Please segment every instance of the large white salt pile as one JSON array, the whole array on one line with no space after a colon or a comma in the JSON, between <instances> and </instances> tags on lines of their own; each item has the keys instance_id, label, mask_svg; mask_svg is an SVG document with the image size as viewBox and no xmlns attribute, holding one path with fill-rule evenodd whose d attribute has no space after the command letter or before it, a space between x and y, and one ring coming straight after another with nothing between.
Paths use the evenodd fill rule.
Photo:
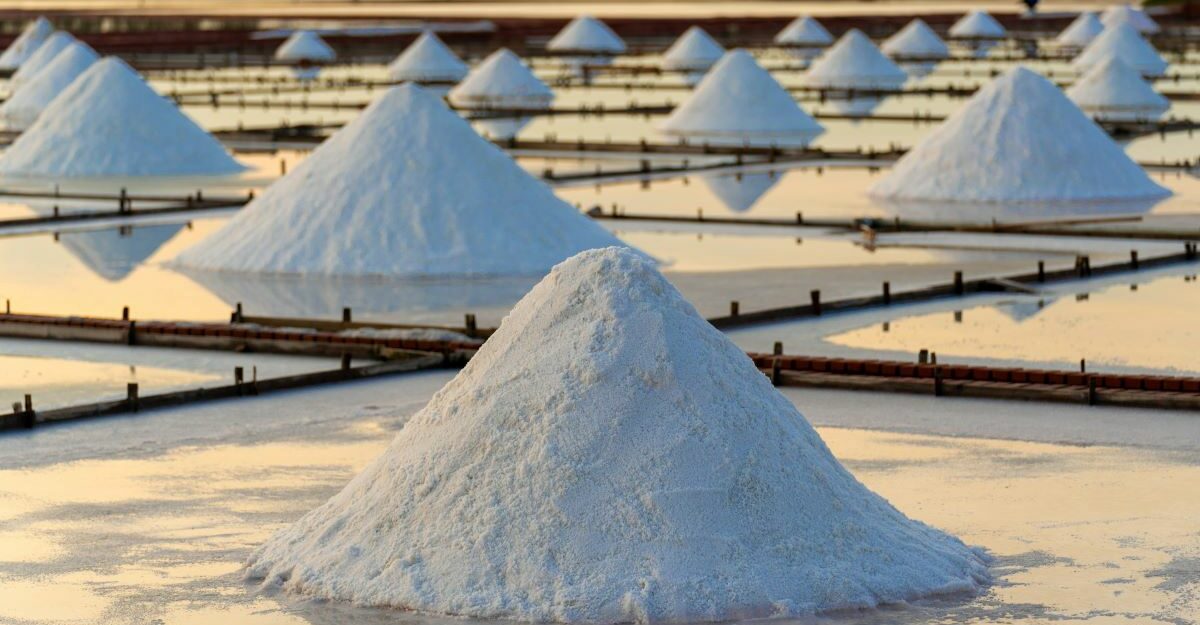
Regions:
<instances>
[{"instance_id":1,"label":"large white salt pile","mask_svg":"<svg viewBox=\"0 0 1200 625\"><path fill-rule=\"evenodd\" d=\"M612 55L621 54L627 49L624 41L603 22L589 15L580 15L571 21L547 43L546 50L562 53L578 53Z\"/></svg>"},{"instance_id":2,"label":"large white salt pile","mask_svg":"<svg viewBox=\"0 0 1200 625\"><path fill-rule=\"evenodd\" d=\"M0 116L9 128L23 129L32 124L42 112L55 98L99 59L95 51L85 43L76 40L56 56L54 60L12 95L0 108Z\"/></svg>"},{"instance_id":3,"label":"large white salt pile","mask_svg":"<svg viewBox=\"0 0 1200 625\"><path fill-rule=\"evenodd\" d=\"M468 67L431 31L426 31L401 53L387 68L389 77L393 80L400 81L447 83L456 83L468 74Z\"/></svg>"},{"instance_id":4,"label":"large white salt pile","mask_svg":"<svg viewBox=\"0 0 1200 625\"><path fill-rule=\"evenodd\" d=\"M887 39L881 46L882 52L894 59L935 60L940 60L949 57L950 53L948 46L923 20L916 18L911 21L902 29Z\"/></svg>"},{"instance_id":5,"label":"large white salt pile","mask_svg":"<svg viewBox=\"0 0 1200 625\"><path fill-rule=\"evenodd\" d=\"M1104 26L1095 12L1086 11L1081 13L1075 20L1054 39L1057 43L1064 46L1074 48L1083 48L1090 43L1104 30Z\"/></svg>"},{"instance_id":6,"label":"large white salt pile","mask_svg":"<svg viewBox=\"0 0 1200 625\"><path fill-rule=\"evenodd\" d=\"M1154 90L1152 86L1144 80L1139 72L1118 59L1110 58L1090 71L1066 91L1066 95L1084 111L1096 119L1119 121L1155 121L1170 108L1170 101Z\"/></svg>"},{"instance_id":7,"label":"large white salt pile","mask_svg":"<svg viewBox=\"0 0 1200 625\"><path fill-rule=\"evenodd\" d=\"M977 10L968 13L953 24L948 32L951 37L965 38L1001 39L1007 36L1007 31L997 20L985 11Z\"/></svg>"},{"instance_id":8,"label":"large white salt pile","mask_svg":"<svg viewBox=\"0 0 1200 625\"><path fill-rule=\"evenodd\" d=\"M321 62L330 61L336 58L336 52L315 32L304 30L298 30L291 35L279 46L274 55L275 60L301 63L308 62Z\"/></svg>"},{"instance_id":9,"label":"large white salt pile","mask_svg":"<svg viewBox=\"0 0 1200 625\"><path fill-rule=\"evenodd\" d=\"M940 593L975 591L989 579L984 556L951 536L907 517L856 480L832 455L818 434L736 345L707 322L649 262L619 248L585 252L559 265L523 298L465 368L406 423L389 448L330 500L268 539L248 560L248 575L296 592L359 603L458 616L592 624L717 621L862 608Z\"/></svg>"},{"instance_id":10,"label":"large white salt pile","mask_svg":"<svg viewBox=\"0 0 1200 625\"><path fill-rule=\"evenodd\" d=\"M1124 22L1131 23L1140 33L1153 34L1160 32L1160 26L1142 10L1131 5L1126 4L1108 7L1103 13L1100 19L1105 26L1110 26Z\"/></svg>"},{"instance_id":11,"label":"large white salt pile","mask_svg":"<svg viewBox=\"0 0 1200 625\"><path fill-rule=\"evenodd\" d=\"M897 89L908 79L906 73L889 59L859 29L851 29L817 60L804 76L804 81L808 86L835 89Z\"/></svg>"},{"instance_id":12,"label":"large white salt pile","mask_svg":"<svg viewBox=\"0 0 1200 625\"><path fill-rule=\"evenodd\" d=\"M50 22L43 17L39 17L27 26L17 38L0 55L0 70L12 71L19 68L53 32L53 27Z\"/></svg>"},{"instance_id":13,"label":"large white salt pile","mask_svg":"<svg viewBox=\"0 0 1200 625\"><path fill-rule=\"evenodd\" d=\"M1084 72L1110 58L1116 58L1137 70L1145 76L1155 77L1162 76L1168 67L1167 61L1162 58L1151 44L1142 37L1133 25L1127 22L1120 22L1107 28L1097 37L1073 60L1072 65L1077 71Z\"/></svg>"},{"instance_id":14,"label":"large white salt pile","mask_svg":"<svg viewBox=\"0 0 1200 625\"><path fill-rule=\"evenodd\" d=\"M897 162L886 176L870 188L870 195L889 199L977 202L1046 202L1156 198L1170 195L1168 191L1151 180L1144 170L1129 158L1121 148L1052 83L1027 68L1017 67L990 83Z\"/></svg>"},{"instance_id":15,"label":"large white salt pile","mask_svg":"<svg viewBox=\"0 0 1200 625\"><path fill-rule=\"evenodd\" d=\"M234 160L220 143L170 102L155 92L122 60L111 56L95 63L55 98L31 127L18 137L0 158L0 174L8 176L59 177L181 175L213 175L237 173L245 169Z\"/></svg>"},{"instance_id":16,"label":"large white salt pile","mask_svg":"<svg viewBox=\"0 0 1200 625\"><path fill-rule=\"evenodd\" d=\"M703 72L711 68L725 53L725 49L701 28L697 26L691 26L677 39L663 55L663 67L672 70L679 70L695 72Z\"/></svg>"},{"instance_id":17,"label":"large white salt pile","mask_svg":"<svg viewBox=\"0 0 1200 625\"><path fill-rule=\"evenodd\" d=\"M775 36L774 42L780 45L804 47L824 47L833 43L833 37L819 21L809 16L802 16L796 18Z\"/></svg>"},{"instance_id":18,"label":"large white salt pile","mask_svg":"<svg viewBox=\"0 0 1200 625\"><path fill-rule=\"evenodd\" d=\"M480 137L469 124L420 87L407 83L389 90L353 121L319 146L301 165L270 186L218 232L177 256L176 265L198 269L319 275L402 276L476 276L541 274L568 256L587 249L619 243L611 234L555 196L545 184L529 175L504 152Z\"/></svg>"},{"instance_id":19,"label":"large white salt pile","mask_svg":"<svg viewBox=\"0 0 1200 625\"><path fill-rule=\"evenodd\" d=\"M690 137L718 143L774 145L805 145L824 131L823 127L803 111L787 91L743 49L735 49L725 54L700 82L691 95L660 124L660 130L671 135Z\"/></svg>"},{"instance_id":20,"label":"large white salt pile","mask_svg":"<svg viewBox=\"0 0 1200 625\"><path fill-rule=\"evenodd\" d=\"M10 79L10 83L13 89L19 90L22 85L28 82L46 67L64 50L77 40L74 36L64 31L56 31L46 39L38 49L26 59L24 63L14 72Z\"/></svg>"},{"instance_id":21,"label":"large white salt pile","mask_svg":"<svg viewBox=\"0 0 1200 625\"><path fill-rule=\"evenodd\" d=\"M449 92L448 99L455 106L465 108L497 108L548 109L554 98L554 92L527 67L517 56L507 49L499 49L470 71L467 77ZM527 116L503 119L481 119L474 122L486 134L495 138L505 139L515 136L530 120Z\"/></svg>"}]
</instances>

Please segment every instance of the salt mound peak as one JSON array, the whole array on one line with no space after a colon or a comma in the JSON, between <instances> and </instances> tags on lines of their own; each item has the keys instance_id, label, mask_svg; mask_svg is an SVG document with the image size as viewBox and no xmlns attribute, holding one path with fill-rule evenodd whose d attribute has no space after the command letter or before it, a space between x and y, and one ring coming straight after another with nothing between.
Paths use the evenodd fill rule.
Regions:
<instances>
[{"instance_id":1,"label":"salt mound peak","mask_svg":"<svg viewBox=\"0 0 1200 625\"><path fill-rule=\"evenodd\" d=\"M1007 37L1007 31L995 18L985 11L976 10L968 13L954 23L948 31L950 36L962 38L984 38L995 39Z\"/></svg>"},{"instance_id":2,"label":"salt mound peak","mask_svg":"<svg viewBox=\"0 0 1200 625\"><path fill-rule=\"evenodd\" d=\"M1145 11L1129 4L1110 6L1102 13L1101 20L1105 26L1110 26L1124 22L1130 23L1138 32L1146 34L1154 34L1160 32L1160 27Z\"/></svg>"},{"instance_id":3,"label":"salt mound peak","mask_svg":"<svg viewBox=\"0 0 1200 625\"><path fill-rule=\"evenodd\" d=\"M576 52L618 54L625 52L626 48L624 41L603 22L589 15L580 15L573 19L547 43L546 50L560 52Z\"/></svg>"},{"instance_id":4,"label":"salt mound peak","mask_svg":"<svg viewBox=\"0 0 1200 625\"><path fill-rule=\"evenodd\" d=\"M830 48L816 60L804 77L805 84L816 87L854 89L859 88L897 88L907 80L905 72L881 52L869 38L858 29L852 29L846 33Z\"/></svg>"},{"instance_id":5,"label":"salt mound peak","mask_svg":"<svg viewBox=\"0 0 1200 625\"><path fill-rule=\"evenodd\" d=\"M64 31L56 31L45 40L34 53L29 56L13 74L10 79L10 83L14 89L19 90L21 86L27 83L39 73L55 59L57 55L77 40L74 36Z\"/></svg>"},{"instance_id":6,"label":"salt mound peak","mask_svg":"<svg viewBox=\"0 0 1200 625\"><path fill-rule=\"evenodd\" d=\"M890 57L895 58L928 60L929 59L944 59L950 56L950 50L943 40L921 19L917 18L909 22L905 27L888 38L881 47L881 51Z\"/></svg>"},{"instance_id":7,"label":"salt mound peak","mask_svg":"<svg viewBox=\"0 0 1200 625\"><path fill-rule=\"evenodd\" d=\"M357 118L319 146L302 164L272 185L218 232L179 255L174 264L195 269L315 275L368 276L449 276L540 275L562 260L584 249L620 244L611 234L555 196L550 188L524 171L505 152L485 140L437 98L410 82L389 90Z\"/></svg>"},{"instance_id":8,"label":"salt mound peak","mask_svg":"<svg viewBox=\"0 0 1200 625\"><path fill-rule=\"evenodd\" d=\"M900 159L886 176L870 188L870 195L889 199L979 202L1053 202L1158 198L1170 193L1152 181L1099 126L1092 121L1051 82L1020 65L981 89L972 99Z\"/></svg>"},{"instance_id":9,"label":"salt mound peak","mask_svg":"<svg viewBox=\"0 0 1200 625\"><path fill-rule=\"evenodd\" d=\"M1121 22L1108 27L1085 48L1071 63L1076 70L1083 72L1110 58L1116 58L1129 65L1146 76L1158 77L1164 74L1168 65L1152 45L1141 36L1133 25L1127 22Z\"/></svg>"},{"instance_id":10,"label":"salt mound peak","mask_svg":"<svg viewBox=\"0 0 1200 625\"><path fill-rule=\"evenodd\" d=\"M701 28L697 26L691 26L677 39L663 55L663 68L678 70L707 70L721 58L725 52L724 48Z\"/></svg>"},{"instance_id":11,"label":"salt mound peak","mask_svg":"<svg viewBox=\"0 0 1200 625\"><path fill-rule=\"evenodd\" d=\"M817 433L735 344L708 323L650 263L622 249L587 251L560 264L522 299L464 369L407 422L387 450L330 500L271 538L249 558L247 575L297 592L358 603L461 616L593 624L716 621L868 607L937 593L975 591L987 578L984 556L948 535L907 517L859 483L832 455Z\"/></svg>"},{"instance_id":12,"label":"salt mound peak","mask_svg":"<svg viewBox=\"0 0 1200 625\"><path fill-rule=\"evenodd\" d=\"M18 37L0 55L0 70L13 70L19 68L53 32L53 25L45 17L39 17L26 27Z\"/></svg>"},{"instance_id":13,"label":"salt mound peak","mask_svg":"<svg viewBox=\"0 0 1200 625\"><path fill-rule=\"evenodd\" d=\"M774 142L791 140L805 143L823 132L823 127L803 111L787 91L744 49L735 49L725 54L702 79L688 99L678 106L659 126L663 132L680 135L724 135L751 142L767 141Z\"/></svg>"},{"instance_id":14,"label":"salt mound peak","mask_svg":"<svg viewBox=\"0 0 1200 625\"><path fill-rule=\"evenodd\" d=\"M824 47L833 43L833 37L818 20L806 15L798 17L791 22L774 37L775 44L810 47Z\"/></svg>"},{"instance_id":15,"label":"salt mound peak","mask_svg":"<svg viewBox=\"0 0 1200 625\"><path fill-rule=\"evenodd\" d=\"M1080 13L1076 19L1056 37L1055 42L1065 46L1081 48L1088 45L1104 30L1104 26L1095 12L1091 11L1085 11Z\"/></svg>"},{"instance_id":16,"label":"salt mound peak","mask_svg":"<svg viewBox=\"0 0 1200 625\"><path fill-rule=\"evenodd\" d=\"M90 46L80 41L74 41L58 54L51 63L47 65L0 106L0 115L10 127L25 128L32 124L47 106L78 77L99 60L99 56Z\"/></svg>"},{"instance_id":17,"label":"salt mound peak","mask_svg":"<svg viewBox=\"0 0 1200 625\"><path fill-rule=\"evenodd\" d=\"M1139 72L1118 59L1109 58L1089 71L1085 76L1066 91L1066 95L1088 114L1101 119L1127 121L1148 121L1157 119L1170 108L1170 101L1144 80Z\"/></svg>"},{"instance_id":18,"label":"salt mound peak","mask_svg":"<svg viewBox=\"0 0 1200 625\"><path fill-rule=\"evenodd\" d=\"M468 73L466 78L449 92L449 100L457 106L486 106L493 105L516 106L521 105L544 106L554 99L554 92L541 80L513 53L507 49L499 49Z\"/></svg>"},{"instance_id":19,"label":"salt mound peak","mask_svg":"<svg viewBox=\"0 0 1200 625\"><path fill-rule=\"evenodd\" d=\"M291 34L280 46L274 54L274 58L280 61L303 62L307 61L311 62L330 61L336 58L336 53L317 33L306 30L298 30Z\"/></svg>"},{"instance_id":20,"label":"salt mound peak","mask_svg":"<svg viewBox=\"0 0 1200 625\"><path fill-rule=\"evenodd\" d=\"M391 79L398 81L431 82L457 82L467 75L469 67L431 31L425 31L388 66L388 74Z\"/></svg>"},{"instance_id":21,"label":"salt mound peak","mask_svg":"<svg viewBox=\"0 0 1200 625\"><path fill-rule=\"evenodd\" d=\"M31 127L19 136L0 158L0 174L11 176L61 177L234 174L244 170L226 151L222 144L196 124L172 103L155 92L123 61L114 56L95 63L56 97Z\"/></svg>"}]
</instances>

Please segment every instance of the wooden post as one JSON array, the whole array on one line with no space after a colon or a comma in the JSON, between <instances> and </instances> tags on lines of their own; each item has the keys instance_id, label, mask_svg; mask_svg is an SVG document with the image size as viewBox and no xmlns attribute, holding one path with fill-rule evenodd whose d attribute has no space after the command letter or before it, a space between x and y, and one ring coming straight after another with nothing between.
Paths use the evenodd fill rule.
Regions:
<instances>
[{"instance_id":1,"label":"wooden post","mask_svg":"<svg viewBox=\"0 0 1200 625\"><path fill-rule=\"evenodd\" d=\"M962 310L954 310L954 319L955 323L962 323L963 315Z\"/></svg>"},{"instance_id":2,"label":"wooden post","mask_svg":"<svg viewBox=\"0 0 1200 625\"><path fill-rule=\"evenodd\" d=\"M243 310L243 306L242 302L237 302L234 316L235 322L240 323L244 320Z\"/></svg>"},{"instance_id":3,"label":"wooden post","mask_svg":"<svg viewBox=\"0 0 1200 625\"><path fill-rule=\"evenodd\" d=\"M32 395L30 394L24 394L24 427L27 429L32 429L36 423L36 415L33 408Z\"/></svg>"},{"instance_id":4,"label":"wooden post","mask_svg":"<svg viewBox=\"0 0 1200 625\"><path fill-rule=\"evenodd\" d=\"M735 300L730 302L730 316L735 317L739 316L739 302Z\"/></svg>"},{"instance_id":5,"label":"wooden post","mask_svg":"<svg viewBox=\"0 0 1200 625\"><path fill-rule=\"evenodd\" d=\"M803 213L801 212L797 212L796 215L796 220L798 225L803 225L804 223Z\"/></svg>"},{"instance_id":6,"label":"wooden post","mask_svg":"<svg viewBox=\"0 0 1200 625\"><path fill-rule=\"evenodd\" d=\"M883 304L888 307L891 303L890 282L885 281L882 284Z\"/></svg>"},{"instance_id":7,"label":"wooden post","mask_svg":"<svg viewBox=\"0 0 1200 625\"><path fill-rule=\"evenodd\" d=\"M927 364L929 360L929 349L924 349L919 350L918 357L918 364Z\"/></svg>"},{"instance_id":8,"label":"wooden post","mask_svg":"<svg viewBox=\"0 0 1200 625\"><path fill-rule=\"evenodd\" d=\"M819 316L822 314L820 290L815 289L810 292L811 305L814 315Z\"/></svg>"},{"instance_id":9,"label":"wooden post","mask_svg":"<svg viewBox=\"0 0 1200 625\"><path fill-rule=\"evenodd\" d=\"M943 381L943 373L939 365L934 367L934 394L937 398L944 394Z\"/></svg>"},{"instance_id":10,"label":"wooden post","mask_svg":"<svg viewBox=\"0 0 1200 625\"><path fill-rule=\"evenodd\" d=\"M11 301L10 299L6 299L6 305L5 314L7 315L11 314Z\"/></svg>"},{"instance_id":11,"label":"wooden post","mask_svg":"<svg viewBox=\"0 0 1200 625\"><path fill-rule=\"evenodd\" d=\"M120 189L118 212L127 212L128 198L127 190L124 186Z\"/></svg>"},{"instance_id":12,"label":"wooden post","mask_svg":"<svg viewBox=\"0 0 1200 625\"><path fill-rule=\"evenodd\" d=\"M1044 261L1040 260L1038 262L1038 282L1045 283L1045 265Z\"/></svg>"},{"instance_id":13,"label":"wooden post","mask_svg":"<svg viewBox=\"0 0 1200 625\"><path fill-rule=\"evenodd\" d=\"M475 314L471 313L466 313L464 319L464 328L466 336L473 338L477 337L477 323Z\"/></svg>"},{"instance_id":14,"label":"wooden post","mask_svg":"<svg viewBox=\"0 0 1200 625\"><path fill-rule=\"evenodd\" d=\"M1137 250L1131 250L1130 255L1130 265L1133 270L1139 270L1139 258Z\"/></svg>"},{"instance_id":15,"label":"wooden post","mask_svg":"<svg viewBox=\"0 0 1200 625\"><path fill-rule=\"evenodd\" d=\"M1082 373L1086 373L1086 363L1085 359L1080 358L1080 372Z\"/></svg>"},{"instance_id":16,"label":"wooden post","mask_svg":"<svg viewBox=\"0 0 1200 625\"><path fill-rule=\"evenodd\" d=\"M1093 406L1097 404L1097 383L1095 375L1088 375L1088 405Z\"/></svg>"},{"instance_id":17,"label":"wooden post","mask_svg":"<svg viewBox=\"0 0 1200 625\"><path fill-rule=\"evenodd\" d=\"M349 370L351 366L351 355L348 353L343 353L341 357L341 370Z\"/></svg>"},{"instance_id":18,"label":"wooden post","mask_svg":"<svg viewBox=\"0 0 1200 625\"><path fill-rule=\"evenodd\" d=\"M130 408L134 412L138 412L139 408L139 387L137 382L127 383L127 402Z\"/></svg>"},{"instance_id":19,"label":"wooden post","mask_svg":"<svg viewBox=\"0 0 1200 625\"><path fill-rule=\"evenodd\" d=\"M350 323L352 320L352 312L350 307L344 307L342 313L342 323Z\"/></svg>"},{"instance_id":20,"label":"wooden post","mask_svg":"<svg viewBox=\"0 0 1200 625\"><path fill-rule=\"evenodd\" d=\"M955 271L954 276L954 291L956 295L963 295L964 291L963 276L962 271Z\"/></svg>"},{"instance_id":21,"label":"wooden post","mask_svg":"<svg viewBox=\"0 0 1200 625\"><path fill-rule=\"evenodd\" d=\"M781 358L774 358L772 362L772 366L771 381L774 386L779 386L781 379Z\"/></svg>"},{"instance_id":22,"label":"wooden post","mask_svg":"<svg viewBox=\"0 0 1200 625\"><path fill-rule=\"evenodd\" d=\"M780 341L775 341L773 348L773 354L778 356L783 354L783 343Z\"/></svg>"},{"instance_id":23,"label":"wooden post","mask_svg":"<svg viewBox=\"0 0 1200 625\"><path fill-rule=\"evenodd\" d=\"M242 366L238 366L234 368L234 381L235 385L239 385L243 384L244 380L244 370Z\"/></svg>"},{"instance_id":24,"label":"wooden post","mask_svg":"<svg viewBox=\"0 0 1200 625\"><path fill-rule=\"evenodd\" d=\"M124 306L122 312L122 320L125 321L129 321L129 319L130 311L128 306Z\"/></svg>"}]
</instances>

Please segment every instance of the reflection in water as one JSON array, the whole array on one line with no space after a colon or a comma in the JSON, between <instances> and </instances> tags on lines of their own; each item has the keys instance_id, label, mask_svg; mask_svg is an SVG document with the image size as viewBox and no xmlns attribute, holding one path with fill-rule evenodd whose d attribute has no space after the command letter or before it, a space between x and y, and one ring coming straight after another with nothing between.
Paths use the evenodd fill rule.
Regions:
<instances>
[{"instance_id":1,"label":"reflection in water","mask_svg":"<svg viewBox=\"0 0 1200 625\"><path fill-rule=\"evenodd\" d=\"M1122 200L1059 202L960 202L925 200L902 200L870 196L871 203L889 215L907 218L968 222L987 221L991 219L1048 219L1074 217L1126 215L1139 215L1148 213L1166 198L1146 198Z\"/></svg>"},{"instance_id":2,"label":"reflection in water","mask_svg":"<svg viewBox=\"0 0 1200 625\"><path fill-rule=\"evenodd\" d=\"M925 77L933 72L937 65L937 61L909 61L898 63L902 70L912 78L917 79Z\"/></svg>"},{"instance_id":3,"label":"reflection in water","mask_svg":"<svg viewBox=\"0 0 1200 625\"><path fill-rule=\"evenodd\" d=\"M707 187L720 201L727 208L733 212L740 213L748 211L764 194L777 184L780 177L775 171L767 172L709 173L701 177Z\"/></svg>"},{"instance_id":4,"label":"reflection in water","mask_svg":"<svg viewBox=\"0 0 1200 625\"><path fill-rule=\"evenodd\" d=\"M1053 303L1055 298L1040 298L1036 300L1030 299L999 303L995 305L995 309L1016 323L1021 323L1034 317L1044 310L1047 305Z\"/></svg>"},{"instance_id":5,"label":"reflection in water","mask_svg":"<svg viewBox=\"0 0 1200 625\"><path fill-rule=\"evenodd\" d=\"M137 227L126 227L93 231L62 233L58 238L60 244L67 249L94 273L111 282L117 282L128 276L136 267L149 258L163 245L173 237L183 228L183 223Z\"/></svg>"},{"instance_id":6,"label":"reflection in water","mask_svg":"<svg viewBox=\"0 0 1200 625\"><path fill-rule=\"evenodd\" d=\"M532 121L532 117L515 117L511 118L477 119L471 120L478 133L487 138L496 139L508 139L514 137Z\"/></svg>"},{"instance_id":7,"label":"reflection in water","mask_svg":"<svg viewBox=\"0 0 1200 625\"><path fill-rule=\"evenodd\" d=\"M863 117L871 114L881 104L881 99L874 97L859 97L847 98L830 96L824 103L835 111L843 115Z\"/></svg>"}]
</instances>

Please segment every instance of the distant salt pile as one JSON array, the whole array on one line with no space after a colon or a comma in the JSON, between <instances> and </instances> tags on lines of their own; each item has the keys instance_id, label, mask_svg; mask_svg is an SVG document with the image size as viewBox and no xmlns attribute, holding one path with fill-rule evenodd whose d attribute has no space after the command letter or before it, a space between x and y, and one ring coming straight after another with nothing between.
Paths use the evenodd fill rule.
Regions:
<instances>
[{"instance_id":1,"label":"distant salt pile","mask_svg":"<svg viewBox=\"0 0 1200 625\"><path fill-rule=\"evenodd\" d=\"M534 75L514 53L502 48L491 55L469 73L466 78L449 92L449 101L457 107L486 109L491 108L543 109L549 108L554 98L554 93L545 83ZM475 124L490 137L504 139L515 136L531 119L521 118L476 120Z\"/></svg>"},{"instance_id":2,"label":"distant salt pile","mask_svg":"<svg viewBox=\"0 0 1200 625\"><path fill-rule=\"evenodd\" d=\"M835 90L891 90L900 88L908 79L906 72L889 59L860 30L852 29L840 38L838 42L818 58L804 76L804 83L811 87ZM879 104L879 97L848 94L844 96L835 93L828 94L827 101L834 107L845 114L866 115Z\"/></svg>"},{"instance_id":3,"label":"distant salt pile","mask_svg":"<svg viewBox=\"0 0 1200 625\"><path fill-rule=\"evenodd\" d=\"M1139 72L1118 59L1110 58L1089 71L1085 76L1066 91L1066 95L1084 111L1097 119L1117 121L1153 121L1161 117L1170 107L1170 101L1154 90L1152 86L1144 80Z\"/></svg>"},{"instance_id":4,"label":"distant salt pile","mask_svg":"<svg viewBox=\"0 0 1200 625\"><path fill-rule=\"evenodd\" d=\"M1161 30L1158 24L1142 10L1131 5L1130 4L1111 6L1104 11L1100 19L1105 26L1111 26L1124 22L1131 24L1139 32L1145 34L1156 34Z\"/></svg>"},{"instance_id":5,"label":"distant salt pile","mask_svg":"<svg viewBox=\"0 0 1200 625\"><path fill-rule=\"evenodd\" d=\"M174 262L181 267L205 270L339 276L468 276L539 275L578 251L620 243L611 234L555 196L547 186L527 173L501 150L483 139L437 98L408 82L388 91L353 121L318 147L301 165L270 186L218 232L179 255Z\"/></svg>"},{"instance_id":6,"label":"distant salt pile","mask_svg":"<svg viewBox=\"0 0 1200 625\"><path fill-rule=\"evenodd\" d=\"M43 17L39 17L26 27L18 37L0 55L0 70L14 70L19 68L53 32L53 27L50 22Z\"/></svg>"},{"instance_id":7,"label":"distant salt pile","mask_svg":"<svg viewBox=\"0 0 1200 625\"><path fill-rule=\"evenodd\" d=\"M834 40L832 36L819 21L809 16L802 16L796 18L775 36L774 42L778 45L787 47L793 56L803 59L810 59L820 54L821 50L832 44Z\"/></svg>"},{"instance_id":8,"label":"distant salt pile","mask_svg":"<svg viewBox=\"0 0 1200 625\"><path fill-rule=\"evenodd\" d=\"M708 70L725 54L725 49L701 28L697 26L692 26L679 37L663 55L663 69L685 72L685 78L689 84L694 84L702 78L704 73Z\"/></svg>"},{"instance_id":9,"label":"distant salt pile","mask_svg":"<svg viewBox=\"0 0 1200 625\"><path fill-rule=\"evenodd\" d=\"M546 49L551 52L562 54L565 61L572 66L605 64L611 62L612 57L624 53L627 47L624 41L603 22L589 15L581 15L571 21L547 43Z\"/></svg>"},{"instance_id":10,"label":"distant salt pile","mask_svg":"<svg viewBox=\"0 0 1200 625\"><path fill-rule=\"evenodd\" d=\"M918 18L911 21L902 29L886 40L881 47L881 51L897 62L904 71L911 76L919 77L927 75L935 68L937 62L950 56L949 46L922 20Z\"/></svg>"},{"instance_id":11,"label":"distant salt pile","mask_svg":"<svg viewBox=\"0 0 1200 625\"><path fill-rule=\"evenodd\" d=\"M279 61L299 63L317 63L330 61L336 59L336 53L319 35L314 32L306 30L298 30L288 37L275 52L274 58Z\"/></svg>"},{"instance_id":12,"label":"distant salt pile","mask_svg":"<svg viewBox=\"0 0 1200 625\"><path fill-rule=\"evenodd\" d=\"M1024 67L1016 67L979 91L970 101L899 160L886 177L875 184L869 192L872 196L900 200L925 200L963 202L1056 202L1158 198L1170 192L1153 182L1135 162L1051 82Z\"/></svg>"},{"instance_id":13,"label":"distant salt pile","mask_svg":"<svg viewBox=\"0 0 1200 625\"><path fill-rule=\"evenodd\" d=\"M778 183L780 177L774 172L740 172L736 173L713 173L700 176L708 188L728 210L738 213L749 211L766 193Z\"/></svg>"},{"instance_id":14,"label":"distant salt pile","mask_svg":"<svg viewBox=\"0 0 1200 625\"><path fill-rule=\"evenodd\" d=\"M969 13L960 19L949 29L948 34L953 38L965 40L968 47L977 57L985 57L992 48L996 46L999 40L1004 39L1007 35L1007 31L998 21L985 11L977 10Z\"/></svg>"},{"instance_id":15,"label":"distant salt pile","mask_svg":"<svg viewBox=\"0 0 1200 625\"><path fill-rule=\"evenodd\" d=\"M805 145L823 132L822 126L805 113L787 91L743 49L735 49L725 54L700 82L689 98L674 110L659 127L664 133L716 143L743 145Z\"/></svg>"},{"instance_id":16,"label":"distant salt pile","mask_svg":"<svg viewBox=\"0 0 1200 625\"><path fill-rule=\"evenodd\" d=\"M48 106L31 126L0 156L0 174L8 176L59 177L185 175L215 175L237 173L245 169L233 159L219 142L190 119L173 104L152 90L131 68L118 58L110 57L95 63L74 81Z\"/></svg>"},{"instance_id":17,"label":"distant salt pile","mask_svg":"<svg viewBox=\"0 0 1200 625\"><path fill-rule=\"evenodd\" d=\"M9 128L24 129L31 125L59 94L95 63L100 59L95 51L85 43L76 40L56 56L54 60L12 95L0 108L0 116Z\"/></svg>"},{"instance_id":18,"label":"distant salt pile","mask_svg":"<svg viewBox=\"0 0 1200 625\"><path fill-rule=\"evenodd\" d=\"M1090 43L1104 30L1104 26L1095 12L1085 11L1080 14L1072 23L1056 37L1055 41L1062 46L1073 48L1083 48Z\"/></svg>"},{"instance_id":19,"label":"distant salt pile","mask_svg":"<svg viewBox=\"0 0 1200 625\"><path fill-rule=\"evenodd\" d=\"M389 448L332 498L268 540L249 558L247 577L309 595L428 613L527 621L595 624L716 621L863 608L943 593L976 591L989 579L984 556L948 534L908 518L861 484L835 459L815 430L736 345L707 322L649 262L619 248L585 252L559 265L523 298L465 368L406 423Z\"/></svg>"},{"instance_id":20,"label":"distant salt pile","mask_svg":"<svg viewBox=\"0 0 1200 625\"><path fill-rule=\"evenodd\" d=\"M64 31L58 31L50 35L34 53L28 57L22 65L13 74L10 79L10 83L14 89L19 90L21 86L27 83L51 63L57 56L61 52L77 41L75 37Z\"/></svg>"},{"instance_id":21,"label":"distant salt pile","mask_svg":"<svg viewBox=\"0 0 1200 625\"><path fill-rule=\"evenodd\" d=\"M1084 72L1110 58L1116 58L1137 70L1145 76L1154 77L1163 76L1168 66L1167 61L1162 58L1151 44L1142 37L1133 25L1127 22L1121 22L1107 28L1085 48L1082 53L1075 58L1072 64L1077 71Z\"/></svg>"},{"instance_id":22,"label":"distant salt pile","mask_svg":"<svg viewBox=\"0 0 1200 625\"><path fill-rule=\"evenodd\" d=\"M426 31L401 53L387 68L389 77L396 81L410 81L420 83L440 83L451 84L459 82L467 75L469 68L432 31Z\"/></svg>"}]
</instances>

